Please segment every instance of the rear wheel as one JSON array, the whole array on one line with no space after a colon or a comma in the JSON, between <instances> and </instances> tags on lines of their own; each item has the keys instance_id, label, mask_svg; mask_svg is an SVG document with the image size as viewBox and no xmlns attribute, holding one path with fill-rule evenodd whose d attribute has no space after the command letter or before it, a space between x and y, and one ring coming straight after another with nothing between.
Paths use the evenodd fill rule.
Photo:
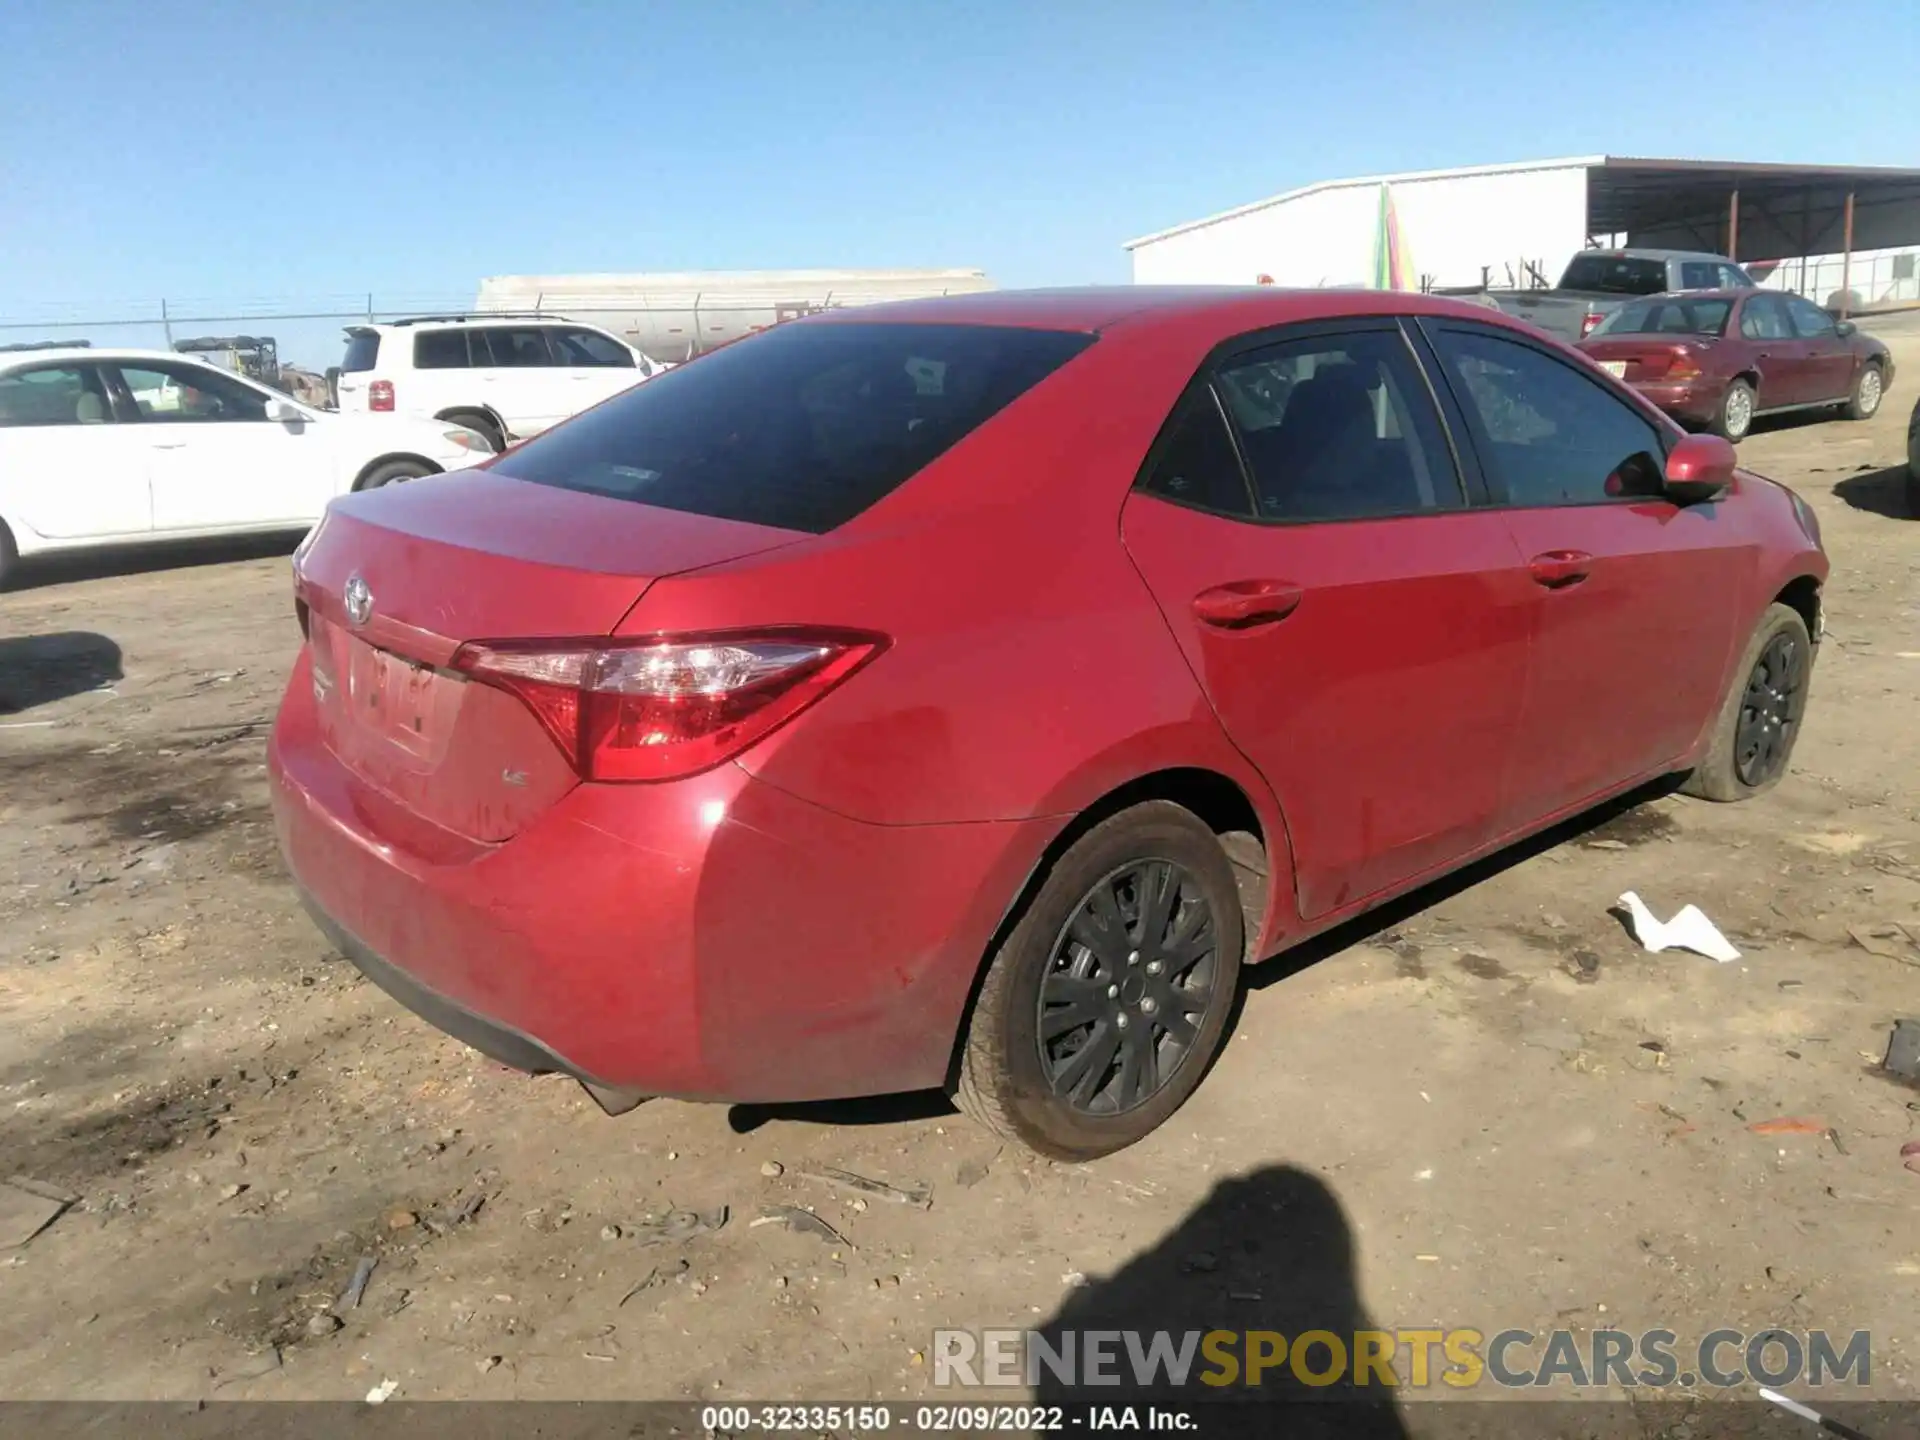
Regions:
<instances>
[{"instance_id":1,"label":"rear wheel","mask_svg":"<svg viewBox=\"0 0 1920 1440\"><path fill-rule=\"evenodd\" d=\"M1869 363L1862 368L1854 383L1846 408L1847 418L1854 420L1866 420L1877 412L1884 394L1884 381L1879 364Z\"/></svg>"},{"instance_id":2,"label":"rear wheel","mask_svg":"<svg viewBox=\"0 0 1920 1440\"><path fill-rule=\"evenodd\" d=\"M503 433L499 425L489 416L483 412L455 411L440 417L446 422L472 430L487 438L495 454L501 453L506 448Z\"/></svg>"},{"instance_id":3,"label":"rear wheel","mask_svg":"<svg viewBox=\"0 0 1920 1440\"><path fill-rule=\"evenodd\" d=\"M1723 438L1736 443L1745 437L1750 429L1754 417L1756 396L1753 387L1745 380L1736 379L1727 387L1711 423L1712 430Z\"/></svg>"},{"instance_id":4,"label":"rear wheel","mask_svg":"<svg viewBox=\"0 0 1920 1440\"><path fill-rule=\"evenodd\" d=\"M376 466L367 473L356 488L364 491L437 473L434 467L422 461L406 459L397 459Z\"/></svg>"},{"instance_id":5,"label":"rear wheel","mask_svg":"<svg viewBox=\"0 0 1920 1440\"><path fill-rule=\"evenodd\" d=\"M1242 911L1231 865L1214 834L1190 812L1171 802L1155 801L1129 808L1094 827L1061 856L990 963L966 1031L955 1098L961 1109L987 1128L1054 1159L1084 1162L1141 1140L1174 1113L1196 1089L1221 1043L1235 997L1244 945Z\"/></svg>"},{"instance_id":6,"label":"rear wheel","mask_svg":"<svg viewBox=\"0 0 1920 1440\"><path fill-rule=\"evenodd\" d=\"M1707 756L1682 787L1687 794L1716 801L1746 800L1774 786L1785 773L1805 710L1812 667L1812 643L1805 620L1788 605L1771 604L1744 653L1732 686L1716 718Z\"/></svg>"},{"instance_id":7,"label":"rear wheel","mask_svg":"<svg viewBox=\"0 0 1920 1440\"><path fill-rule=\"evenodd\" d=\"M5 589L17 566L18 557L16 544L10 531L4 523L0 523L0 589Z\"/></svg>"}]
</instances>

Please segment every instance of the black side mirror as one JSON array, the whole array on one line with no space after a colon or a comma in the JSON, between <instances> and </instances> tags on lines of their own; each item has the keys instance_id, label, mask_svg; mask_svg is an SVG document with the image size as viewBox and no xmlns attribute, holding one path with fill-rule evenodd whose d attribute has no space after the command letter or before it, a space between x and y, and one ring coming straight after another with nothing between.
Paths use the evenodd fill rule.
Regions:
<instances>
[{"instance_id":1,"label":"black side mirror","mask_svg":"<svg viewBox=\"0 0 1920 1440\"><path fill-rule=\"evenodd\" d=\"M1850 337L1858 331L1855 323L1849 320L1839 320L1836 324L1836 333L1842 337Z\"/></svg>"}]
</instances>

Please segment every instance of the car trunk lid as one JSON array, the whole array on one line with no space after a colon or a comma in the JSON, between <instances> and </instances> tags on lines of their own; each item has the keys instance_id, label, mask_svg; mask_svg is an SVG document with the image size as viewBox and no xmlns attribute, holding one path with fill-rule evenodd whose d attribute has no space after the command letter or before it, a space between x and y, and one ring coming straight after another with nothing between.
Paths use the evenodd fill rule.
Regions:
<instances>
[{"instance_id":1,"label":"car trunk lid","mask_svg":"<svg viewBox=\"0 0 1920 1440\"><path fill-rule=\"evenodd\" d=\"M323 740L348 770L421 819L475 841L503 841L573 787L578 778L531 711L509 693L470 681L450 664L466 642L590 638L610 634L655 578L743 557L807 538L791 532L528 484L479 470L425 479L337 500L301 549L296 562L296 592L308 635Z\"/></svg>"},{"instance_id":2,"label":"car trunk lid","mask_svg":"<svg viewBox=\"0 0 1920 1440\"><path fill-rule=\"evenodd\" d=\"M1589 340L1580 347L1602 368L1629 382L1662 380L1677 370L1690 370L1697 375L1700 354L1712 344L1711 336L1663 337L1648 335L1625 335Z\"/></svg>"}]
</instances>

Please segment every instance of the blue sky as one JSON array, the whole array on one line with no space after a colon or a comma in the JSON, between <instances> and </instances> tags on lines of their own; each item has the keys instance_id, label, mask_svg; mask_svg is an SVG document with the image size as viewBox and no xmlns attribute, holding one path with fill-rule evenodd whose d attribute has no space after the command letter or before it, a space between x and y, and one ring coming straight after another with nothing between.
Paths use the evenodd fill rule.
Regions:
<instances>
[{"instance_id":1,"label":"blue sky","mask_svg":"<svg viewBox=\"0 0 1920 1440\"><path fill-rule=\"evenodd\" d=\"M1890 18L1844 24L1804 3L1461 4L1043 0L782 4L769 0L462 0L298 0L289 4L13 0L0 14L0 320L56 320L210 306L333 307L372 290L381 304L469 304L480 276L499 273L843 266L982 266L1002 285L1125 281L1124 239L1320 178L1569 154L1612 153L1874 164L1910 163L1920 124L1909 53ZM280 324L283 355L319 366L336 361L337 324ZM94 335L158 343L157 331Z\"/></svg>"}]
</instances>

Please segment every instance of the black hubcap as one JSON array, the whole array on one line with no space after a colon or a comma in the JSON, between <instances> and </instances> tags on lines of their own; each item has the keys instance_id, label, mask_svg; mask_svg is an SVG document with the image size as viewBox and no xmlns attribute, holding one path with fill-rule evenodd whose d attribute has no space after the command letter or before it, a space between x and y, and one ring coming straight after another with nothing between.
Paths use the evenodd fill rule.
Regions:
<instances>
[{"instance_id":1,"label":"black hubcap","mask_svg":"<svg viewBox=\"0 0 1920 1440\"><path fill-rule=\"evenodd\" d=\"M1215 917L1196 880L1180 866L1165 860L1146 860L1121 867L1102 880L1080 901L1056 943L1040 991L1037 1036L1043 1072L1053 1093L1075 1109L1093 1115L1116 1115L1145 1103L1166 1085L1192 1048L1199 1024L1213 1002L1219 943Z\"/></svg>"},{"instance_id":2,"label":"black hubcap","mask_svg":"<svg viewBox=\"0 0 1920 1440\"><path fill-rule=\"evenodd\" d=\"M1806 672L1804 648L1792 634L1782 633L1770 639L1750 674L1743 697L1736 738L1735 770L1742 783L1754 787L1774 778L1784 763L1799 713L1799 702Z\"/></svg>"}]
</instances>

